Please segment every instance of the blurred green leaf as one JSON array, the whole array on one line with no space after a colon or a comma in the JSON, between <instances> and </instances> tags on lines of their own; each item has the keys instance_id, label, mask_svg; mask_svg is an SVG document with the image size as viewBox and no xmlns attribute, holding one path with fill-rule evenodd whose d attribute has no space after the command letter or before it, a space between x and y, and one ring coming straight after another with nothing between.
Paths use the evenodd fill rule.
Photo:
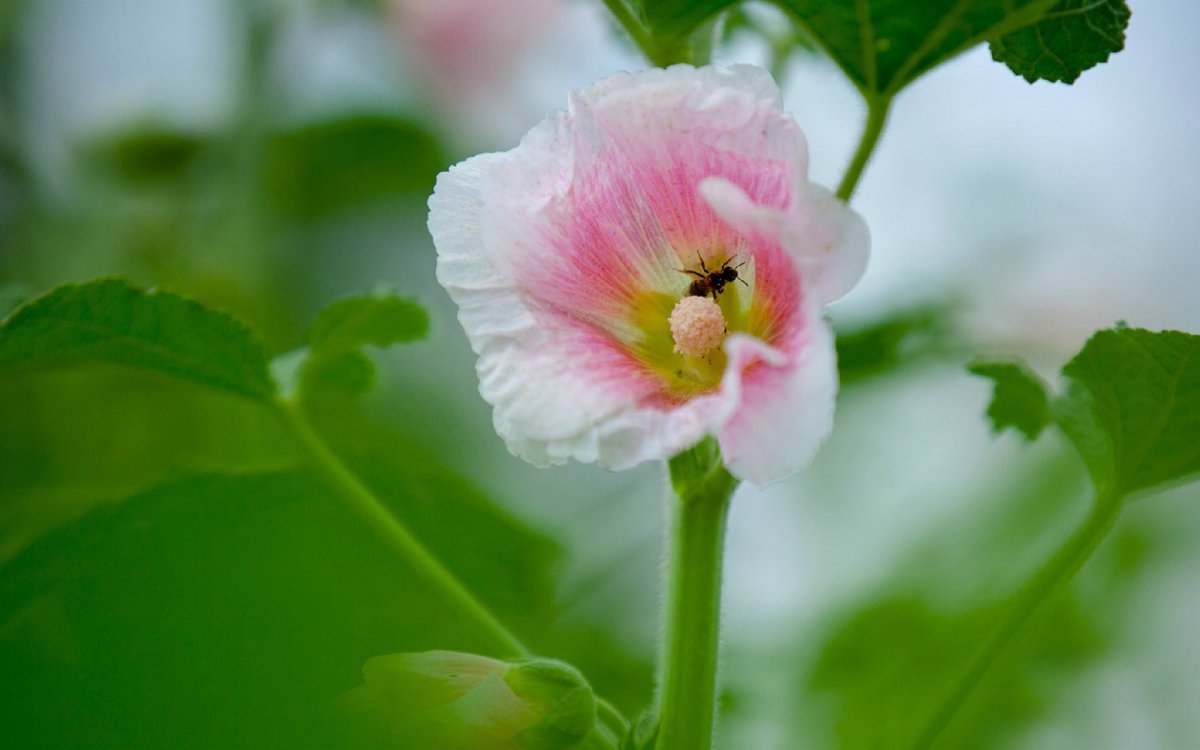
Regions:
<instances>
[{"instance_id":1,"label":"blurred green leaf","mask_svg":"<svg viewBox=\"0 0 1200 750\"><path fill-rule=\"evenodd\" d=\"M1036 439L1051 419L1046 383L1026 366L1019 362L996 362L982 361L971 364L968 368L971 373L994 380L993 396L986 412L992 421L994 431L998 433L1012 426L1030 440Z\"/></svg>"},{"instance_id":2,"label":"blurred green leaf","mask_svg":"<svg viewBox=\"0 0 1200 750\"><path fill-rule=\"evenodd\" d=\"M1143 329L1119 328L1097 332L1062 371L1070 381L1065 392L1053 403L1054 418L1084 458L1101 492L1119 496L1188 477L1200 471L1200 344L1200 336L1175 331L1153 332Z\"/></svg>"},{"instance_id":3,"label":"blurred green leaf","mask_svg":"<svg viewBox=\"0 0 1200 750\"><path fill-rule=\"evenodd\" d=\"M207 138L162 126L146 125L89 143L85 148L84 159L95 169L134 185L161 184L180 180L193 167L208 144Z\"/></svg>"},{"instance_id":4,"label":"blurred green leaf","mask_svg":"<svg viewBox=\"0 0 1200 750\"><path fill-rule=\"evenodd\" d=\"M370 389L374 382L374 366L361 348L368 345L385 347L418 339L427 334L429 323L426 311L413 301L384 290L373 294L340 300L322 310L311 324L308 333L308 355L303 366L302 378L309 387L319 382L336 384L350 393L362 393Z\"/></svg>"},{"instance_id":5,"label":"blurred green leaf","mask_svg":"<svg viewBox=\"0 0 1200 750\"><path fill-rule=\"evenodd\" d=\"M348 298L333 303L322 310L313 321L308 332L308 344L314 356L335 357L368 345L384 347L417 339L427 334L429 323L427 312L415 302L386 291L380 291L372 294Z\"/></svg>"},{"instance_id":6,"label":"blurred green leaf","mask_svg":"<svg viewBox=\"0 0 1200 750\"><path fill-rule=\"evenodd\" d=\"M1005 35L1039 20L1055 0L926 0L922 2L898 2L894 0L776 0L779 5L795 15L859 89L870 95L893 95L924 73L981 42Z\"/></svg>"},{"instance_id":7,"label":"blurred green leaf","mask_svg":"<svg viewBox=\"0 0 1200 750\"><path fill-rule=\"evenodd\" d=\"M836 347L840 382L844 385L854 383L945 351L951 344L947 320L953 309L951 304L931 304L890 314L878 320L852 327L836 326Z\"/></svg>"},{"instance_id":8,"label":"blurred green leaf","mask_svg":"<svg viewBox=\"0 0 1200 750\"><path fill-rule=\"evenodd\" d=\"M320 361L306 360L303 378L307 391L318 385L331 385L339 388L350 394L363 394L370 391L375 386L376 378L375 368L369 357L362 352L354 351L329 360Z\"/></svg>"},{"instance_id":9,"label":"blurred green leaf","mask_svg":"<svg viewBox=\"0 0 1200 750\"><path fill-rule=\"evenodd\" d=\"M1004 63L1015 73L1032 83L1040 79L1054 82L1073 83L1083 71L1108 60L1110 55L1124 49L1124 35L1131 13L1125 0L1060 0L1043 19L1033 25L992 40L989 45L994 60Z\"/></svg>"},{"instance_id":10,"label":"blurred green leaf","mask_svg":"<svg viewBox=\"0 0 1200 750\"><path fill-rule=\"evenodd\" d=\"M234 472L259 471L294 465L299 454L280 420L261 404L223 390L196 387L193 383L153 371L131 369L103 363L68 369L0 371L0 433L8 437L0 442L0 566L49 530L76 520L98 506L117 502L180 473L223 471Z\"/></svg>"},{"instance_id":11,"label":"blurred green leaf","mask_svg":"<svg viewBox=\"0 0 1200 750\"><path fill-rule=\"evenodd\" d=\"M549 539L534 534L464 478L399 435L360 424L354 443L341 442L342 454L353 468L382 499L393 499L393 509L418 538L481 600L514 629L531 628L549 618L554 598L551 570L558 557L557 547Z\"/></svg>"},{"instance_id":12,"label":"blurred green leaf","mask_svg":"<svg viewBox=\"0 0 1200 750\"><path fill-rule=\"evenodd\" d=\"M836 722L837 747L843 750L889 750L912 747L926 721L939 707L963 671L993 633L1004 612L1003 603L951 611L940 610L921 597L885 597L863 606L837 625L832 638L824 645L809 686L815 692L836 694L840 699ZM940 748L992 748L1021 722L1027 722L1046 711L1046 698L1037 686L1048 671L1061 673L1070 668L1078 668L1102 652L1104 642L1088 614L1074 597L1061 597L1035 620L973 697L972 702L936 745Z\"/></svg>"},{"instance_id":13,"label":"blurred green leaf","mask_svg":"<svg viewBox=\"0 0 1200 750\"><path fill-rule=\"evenodd\" d=\"M827 731L812 738L817 745L845 750L890 750L914 748L974 661L1008 618L1031 571L1040 569L1047 552L1077 524L1080 503L1086 500L1079 476L1071 472L1066 452L1042 459L1013 482L978 496L912 546L910 554L890 565L887 580L830 619L823 629L818 654L804 680L800 721ZM1108 648L1107 612L1121 610L1116 587L1100 586L1103 604L1086 600L1083 590L1068 587L1051 597L1008 645L946 727L933 748L1002 749L1012 734L1038 719L1063 692L1061 682L1076 676Z\"/></svg>"},{"instance_id":14,"label":"blurred green leaf","mask_svg":"<svg viewBox=\"0 0 1200 750\"><path fill-rule=\"evenodd\" d=\"M6 667L0 690L0 723L13 746L115 748L346 747L329 739L328 700L359 683L359 668L371 655L398 650L483 649L487 643L412 572L311 473L292 471L238 475L196 475L183 477L93 513L38 540L0 571L0 660ZM413 525L462 580L506 618L544 617L552 592L548 568L555 556L553 543L501 514L461 480L410 476L403 467L376 465L371 485L395 513Z\"/></svg>"},{"instance_id":15,"label":"blurred green leaf","mask_svg":"<svg viewBox=\"0 0 1200 750\"><path fill-rule=\"evenodd\" d=\"M0 324L15 309L29 299L31 296L30 290L24 285L15 283L7 283L5 284L0 284Z\"/></svg>"},{"instance_id":16,"label":"blurred green leaf","mask_svg":"<svg viewBox=\"0 0 1200 750\"><path fill-rule=\"evenodd\" d=\"M370 390L375 380L374 366L362 349L366 346L385 347L418 339L428 334L429 316L422 307L413 301L386 290L380 290L370 294L342 299L324 308L311 323L307 335L307 347L281 356L272 363L272 372L286 394L300 390L306 398L322 386L334 385L349 395L360 395Z\"/></svg>"},{"instance_id":17,"label":"blurred green leaf","mask_svg":"<svg viewBox=\"0 0 1200 750\"><path fill-rule=\"evenodd\" d=\"M248 329L231 317L174 294L162 291L143 292L120 280L108 279L79 284L63 285L21 307L0 324L0 370L11 368L47 368L104 362L157 371L258 400L270 400L274 391L263 351Z\"/></svg>"},{"instance_id":18,"label":"blurred green leaf","mask_svg":"<svg viewBox=\"0 0 1200 750\"><path fill-rule=\"evenodd\" d=\"M320 219L388 197L405 196L423 198L432 192L436 175L447 166L448 160L434 136L417 124L394 116L366 114L346 117L308 125L275 134L269 139L265 161L265 190L273 206L287 218L298 220Z\"/></svg>"}]
</instances>

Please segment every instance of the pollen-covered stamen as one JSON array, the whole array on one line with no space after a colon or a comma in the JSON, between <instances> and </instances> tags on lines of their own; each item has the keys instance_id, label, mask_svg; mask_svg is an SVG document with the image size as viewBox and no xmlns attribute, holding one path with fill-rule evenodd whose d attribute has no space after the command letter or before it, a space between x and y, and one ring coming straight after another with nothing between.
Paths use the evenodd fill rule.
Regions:
<instances>
[{"instance_id":1,"label":"pollen-covered stamen","mask_svg":"<svg viewBox=\"0 0 1200 750\"><path fill-rule=\"evenodd\" d=\"M675 306L668 320L675 343L674 351L686 356L697 357L703 356L720 345L726 333L725 319L720 306L708 297L685 296Z\"/></svg>"}]
</instances>

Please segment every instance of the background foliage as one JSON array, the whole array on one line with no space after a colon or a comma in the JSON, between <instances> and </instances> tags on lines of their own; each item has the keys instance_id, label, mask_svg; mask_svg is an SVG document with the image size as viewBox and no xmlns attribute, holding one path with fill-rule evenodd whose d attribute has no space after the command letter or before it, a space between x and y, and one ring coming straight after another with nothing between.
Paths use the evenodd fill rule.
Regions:
<instances>
[{"instance_id":1,"label":"background foliage","mask_svg":"<svg viewBox=\"0 0 1200 750\"><path fill-rule=\"evenodd\" d=\"M506 455L476 394L470 354L434 276L423 206L438 171L475 150L506 147L571 88L640 61L598 4L569 3L525 64L496 65L502 109L428 79L386 8L374 3L164 3L107 0L0 5L0 318L0 414L0 734L11 747L326 747L340 741L329 701L360 683L363 662L378 654L443 648L488 654L493 646L342 505L276 408L279 394L295 398L336 453L450 569L536 651L567 661L631 717L652 699L662 469L651 466L616 476L578 465L539 473ZM943 727L935 748L1187 748L1199 746L1195 587L1200 520L1195 487L1200 386L1195 337L1146 330L1198 328L1194 255L1196 178L1178 166L1200 153L1176 136L1200 126L1200 115L1176 96L1138 99L1193 66L1179 7L1147 8L1144 40L1068 89L1059 88L1122 47L1130 13L1123 2L778 2L615 2L637 21L662 63L709 42L719 12L733 10L716 59L757 59L792 77L786 100L810 135L815 176L833 184L850 156L862 105L891 114L893 126L863 184L861 208L875 232L875 263L863 288L835 313L843 387L836 435L805 478L736 497L730 541L722 747L918 747L956 681L1100 498L1130 501L1073 584L1054 591ZM1052 119L1078 109L1082 120L1148 150L1133 165L1108 141ZM1119 284L1099 287L1091 273L1108 268Z\"/></svg>"}]
</instances>

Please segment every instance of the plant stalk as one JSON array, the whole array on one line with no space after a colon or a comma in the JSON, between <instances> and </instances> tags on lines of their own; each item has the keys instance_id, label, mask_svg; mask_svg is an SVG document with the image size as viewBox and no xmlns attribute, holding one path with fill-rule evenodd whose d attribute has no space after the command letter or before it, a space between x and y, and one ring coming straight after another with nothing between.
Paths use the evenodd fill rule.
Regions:
<instances>
[{"instance_id":1,"label":"plant stalk","mask_svg":"<svg viewBox=\"0 0 1200 750\"><path fill-rule=\"evenodd\" d=\"M1070 580L1091 555L1113 526L1122 505L1118 500L1101 497L1084 522L1042 567L1029 582L1016 593L1009 615L931 719L913 745L913 750L926 750L931 747L963 705L1013 638L1044 601L1062 585Z\"/></svg>"},{"instance_id":2,"label":"plant stalk","mask_svg":"<svg viewBox=\"0 0 1200 750\"><path fill-rule=\"evenodd\" d=\"M890 109L891 97L886 95L864 94L867 105L867 117L864 131L854 155L836 191L837 198L848 203L883 132Z\"/></svg>"},{"instance_id":3,"label":"plant stalk","mask_svg":"<svg viewBox=\"0 0 1200 750\"><path fill-rule=\"evenodd\" d=\"M500 651L502 656L528 658L533 654L479 601L465 587L412 533L341 460L315 431L299 405L282 399L276 399L277 410L329 485L348 506L374 529L385 543L414 569L440 595L478 625Z\"/></svg>"},{"instance_id":4,"label":"plant stalk","mask_svg":"<svg viewBox=\"0 0 1200 750\"><path fill-rule=\"evenodd\" d=\"M607 8L630 36L632 40L651 64L658 67L667 67L675 63L688 62L694 63L691 51L686 44L678 43L663 47L630 6L627 0L603 0Z\"/></svg>"},{"instance_id":5,"label":"plant stalk","mask_svg":"<svg viewBox=\"0 0 1200 750\"><path fill-rule=\"evenodd\" d=\"M736 482L720 464L718 453L715 466L703 467L698 478L685 464L693 461L695 455L683 454L671 462L671 473L676 497L670 498L669 552L666 599L666 620L659 699L660 722L656 750L711 750L715 727L722 563L727 513Z\"/></svg>"}]
</instances>

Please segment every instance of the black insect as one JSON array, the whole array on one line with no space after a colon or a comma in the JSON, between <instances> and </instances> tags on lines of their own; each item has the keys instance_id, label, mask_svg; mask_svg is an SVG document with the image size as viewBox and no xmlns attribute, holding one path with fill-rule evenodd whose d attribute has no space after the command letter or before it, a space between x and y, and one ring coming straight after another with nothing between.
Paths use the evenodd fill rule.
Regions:
<instances>
[{"instance_id":1,"label":"black insect","mask_svg":"<svg viewBox=\"0 0 1200 750\"><path fill-rule=\"evenodd\" d=\"M719 269L712 271L708 270L702 257L697 254L703 273L688 269L676 269L681 272L698 277L688 285L687 296L707 297L710 293L715 301L728 283L729 284L739 280L748 287L749 285L744 280L739 278L738 269L745 265L745 260L736 266L728 266L732 258L724 261Z\"/></svg>"}]
</instances>

